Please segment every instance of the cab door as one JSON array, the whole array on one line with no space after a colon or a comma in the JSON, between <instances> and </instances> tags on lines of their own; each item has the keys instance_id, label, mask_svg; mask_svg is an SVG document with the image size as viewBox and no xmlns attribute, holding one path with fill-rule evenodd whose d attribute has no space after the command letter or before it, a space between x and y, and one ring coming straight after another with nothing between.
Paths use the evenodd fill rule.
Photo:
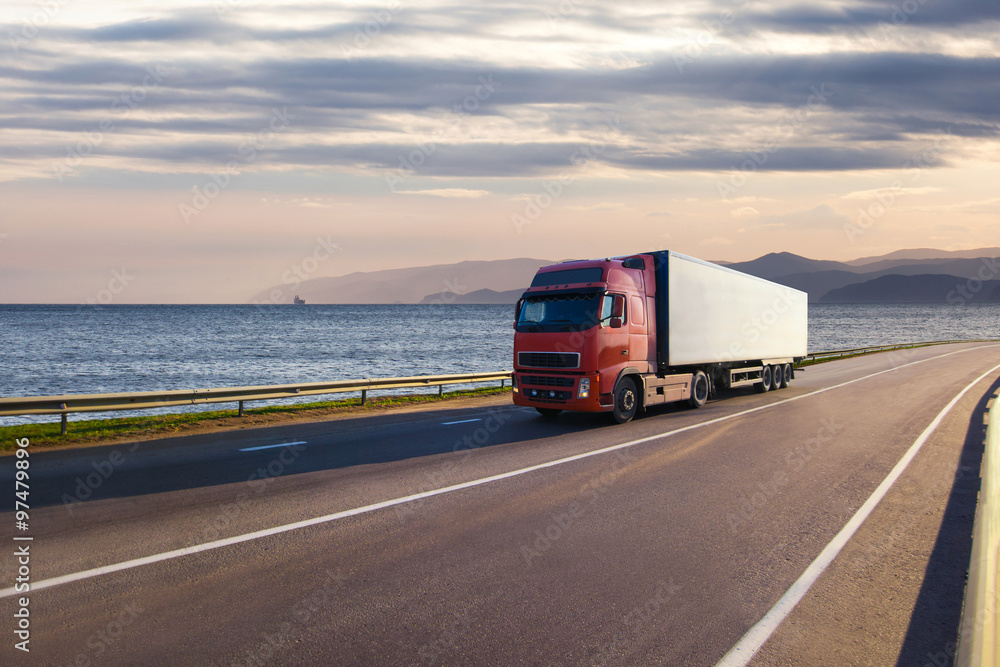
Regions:
<instances>
[{"instance_id":1,"label":"cab door","mask_svg":"<svg viewBox=\"0 0 1000 667\"><path fill-rule=\"evenodd\" d=\"M598 368L600 372L600 403L607 404L611 402L611 394L620 371L629 364L630 332L626 294L610 293L603 296L598 341Z\"/></svg>"}]
</instances>

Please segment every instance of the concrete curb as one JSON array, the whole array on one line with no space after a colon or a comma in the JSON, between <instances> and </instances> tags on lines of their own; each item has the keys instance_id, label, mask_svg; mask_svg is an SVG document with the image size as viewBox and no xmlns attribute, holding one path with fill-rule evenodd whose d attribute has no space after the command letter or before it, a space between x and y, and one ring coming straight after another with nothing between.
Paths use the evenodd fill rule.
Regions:
<instances>
[{"instance_id":1,"label":"concrete curb","mask_svg":"<svg viewBox=\"0 0 1000 667\"><path fill-rule=\"evenodd\" d=\"M1000 399L995 395L991 400L987 415L988 422L982 467L981 486L973 531L973 547L961 627L958 653L955 664L960 667L975 667L998 664L997 640L998 634L997 602L1000 598L998 588L1000 561L1000 464Z\"/></svg>"}]
</instances>

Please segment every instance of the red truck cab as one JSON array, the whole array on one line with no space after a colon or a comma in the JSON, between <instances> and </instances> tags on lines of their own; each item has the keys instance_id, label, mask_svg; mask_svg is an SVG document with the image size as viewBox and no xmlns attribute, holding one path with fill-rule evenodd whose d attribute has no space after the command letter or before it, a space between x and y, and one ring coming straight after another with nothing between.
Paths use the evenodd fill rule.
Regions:
<instances>
[{"instance_id":1,"label":"red truck cab","mask_svg":"<svg viewBox=\"0 0 1000 667\"><path fill-rule=\"evenodd\" d=\"M616 403L613 394L620 377L626 374L645 375L656 371L655 282L652 256L636 255L627 257L568 262L541 268L516 306L514 349L514 404L536 408L541 414L554 415L562 410L585 411L611 411Z\"/></svg>"}]
</instances>

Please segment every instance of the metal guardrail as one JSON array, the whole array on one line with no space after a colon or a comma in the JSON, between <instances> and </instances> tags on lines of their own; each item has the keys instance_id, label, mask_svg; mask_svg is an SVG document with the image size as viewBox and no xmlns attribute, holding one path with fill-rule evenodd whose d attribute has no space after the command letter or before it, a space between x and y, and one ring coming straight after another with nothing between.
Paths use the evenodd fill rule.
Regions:
<instances>
[{"instance_id":1,"label":"metal guardrail","mask_svg":"<svg viewBox=\"0 0 1000 667\"><path fill-rule=\"evenodd\" d=\"M444 385L501 381L501 388L511 376L510 370L498 372L368 379L191 390L177 390L97 394L77 394L0 398L0 416L12 416L58 414L62 416L62 434L66 433L67 413L131 410L230 402L239 402L239 416L243 416L244 401L284 399L306 396L361 391L361 405L366 402L368 391L437 386L441 396Z\"/></svg>"},{"instance_id":2,"label":"metal guardrail","mask_svg":"<svg viewBox=\"0 0 1000 667\"><path fill-rule=\"evenodd\" d=\"M813 361L833 359L840 357L873 353L879 352L947 344L981 342L998 342L997 340L987 339L976 339L974 340L960 340L934 341L863 347L840 350L810 353L803 359Z\"/></svg>"},{"instance_id":3,"label":"metal guardrail","mask_svg":"<svg viewBox=\"0 0 1000 667\"><path fill-rule=\"evenodd\" d=\"M237 402L242 417L245 401L285 399L305 396L361 391L361 405L365 403L368 391L392 389L437 386L441 395L444 385L500 381L502 386L511 376L511 370L499 372L369 379L191 390L177 390L96 394L77 394L0 398L0 416L11 416L61 414L62 434L66 433L68 413L105 412L195 405L211 403ZM853 355L923 346L967 342L983 342L970 340L958 341L953 340L866 347L811 353L804 358L815 361Z\"/></svg>"},{"instance_id":4,"label":"metal guardrail","mask_svg":"<svg viewBox=\"0 0 1000 667\"><path fill-rule=\"evenodd\" d=\"M1000 597L1000 562L998 558L1000 550L1000 407L1000 397L994 396L988 414L985 449L982 462L981 487L973 530L973 545L964 604L956 664L960 667L974 667L997 664L998 616L998 601Z\"/></svg>"}]
</instances>

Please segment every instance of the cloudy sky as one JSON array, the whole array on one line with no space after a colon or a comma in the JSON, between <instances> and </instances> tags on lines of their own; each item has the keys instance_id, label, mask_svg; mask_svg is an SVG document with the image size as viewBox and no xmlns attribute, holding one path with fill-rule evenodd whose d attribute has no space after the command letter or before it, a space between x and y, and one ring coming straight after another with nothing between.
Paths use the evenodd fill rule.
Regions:
<instances>
[{"instance_id":1,"label":"cloudy sky","mask_svg":"<svg viewBox=\"0 0 1000 667\"><path fill-rule=\"evenodd\" d=\"M81 302L112 297L115 303L241 302L293 272L309 277L477 259L590 257L668 248L711 260L746 260L775 250L842 261L912 247L959 249L1000 245L1000 4L993 0L704 0L613 3L581 1L312 3L38 0L0 5L0 302Z\"/></svg>"}]
</instances>

